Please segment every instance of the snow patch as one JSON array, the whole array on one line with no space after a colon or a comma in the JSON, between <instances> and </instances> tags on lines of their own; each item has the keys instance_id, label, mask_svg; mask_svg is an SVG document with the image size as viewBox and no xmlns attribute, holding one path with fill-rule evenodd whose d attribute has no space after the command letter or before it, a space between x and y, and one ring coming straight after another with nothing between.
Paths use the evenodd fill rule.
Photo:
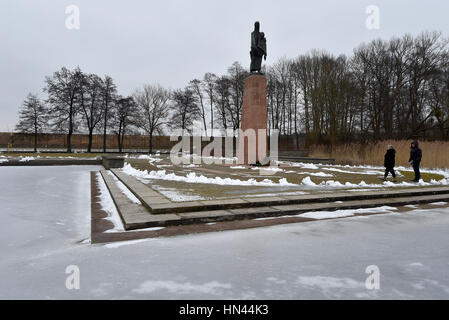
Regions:
<instances>
[{"instance_id":1,"label":"snow patch","mask_svg":"<svg viewBox=\"0 0 449 320\"><path fill-rule=\"evenodd\" d=\"M113 174L109 170L108 173L114 180L116 184L123 194L125 194L130 201L136 204L141 204L141 203L135 195Z\"/></svg>"},{"instance_id":2,"label":"snow patch","mask_svg":"<svg viewBox=\"0 0 449 320\"><path fill-rule=\"evenodd\" d=\"M309 212L297 215L297 216L301 217L317 219L324 219L344 217L353 216L356 214L367 213L390 213L398 209L394 207L385 206L381 206L383 207L369 208L353 209L349 209L333 211L321 211Z\"/></svg>"},{"instance_id":3,"label":"snow patch","mask_svg":"<svg viewBox=\"0 0 449 320\"><path fill-rule=\"evenodd\" d=\"M100 197L99 195L100 201L101 209L106 212L110 215L104 219L111 221L115 227L105 232L120 232L124 231L123 225L116 207L111 197L108 189L103 179L99 173L97 173L97 180L98 186L100 190Z\"/></svg>"},{"instance_id":4,"label":"snow patch","mask_svg":"<svg viewBox=\"0 0 449 320\"><path fill-rule=\"evenodd\" d=\"M360 282L350 278L341 278L322 276L299 276L296 282L303 286L310 287L314 287L318 288L322 290L337 289L352 289L365 288L364 282Z\"/></svg>"},{"instance_id":5,"label":"snow patch","mask_svg":"<svg viewBox=\"0 0 449 320\"><path fill-rule=\"evenodd\" d=\"M221 185L230 185L253 186L298 186L295 184L289 183L285 178L281 178L278 183L268 179L265 179L261 181L256 181L255 179L243 180L234 179L217 177L213 178L206 177L202 175L198 175L193 172L188 173L187 176L179 176L173 173L168 173L164 170L152 171L148 172L147 170L139 170L134 168L128 163L123 167L122 171L127 174L138 178L145 179L155 179L173 181L177 181L189 183L197 183Z\"/></svg>"},{"instance_id":6,"label":"snow patch","mask_svg":"<svg viewBox=\"0 0 449 320\"><path fill-rule=\"evenodd\" d=\"M19 162L25 162L32 161L36 159L35 157L28 156L22 157L21 155Z\"/></svg>"},{"instance_id":7,"label":"snow patch","mask_svg":"<svg viewBox=\"0 0 449 320\"><path fill-rule=\"evenodd\" d=\"M164 159L154 157L150 155L139 155L137 158L137 159L142 160L149 160L150 163L157 162L159 162L163 160Z\"/></svg>"},{"instance_id":8,"label":"snow patch","mask_svg":"<svg viewBox=\"0 0 449 320\"><path fill-rule=\"evenodd\" d=\"M186 294L194 293L211 294L215 295L220 293L224 289L231 289L231 284L217 282L217 281L208 282L203 284L193 284L189 282L181 283L170 280L166 281L156 280L149 280L141 284L138 289L134 289L131 291L142 294L149 293L159 290L167 290L169 293Z\"/></svg>"},{"instance_id":9,"label":"snow patch","mask_svg":"<svg viewBox=\"0 0 449 320\"><path fill-rule=\"evenodd\" d=\"M109 243L103 246L106 248L110 248L113 249L118 248L123 246L135 244L149 241L154 239L140 239L138 240L122 241L110 243Z\"/></svg>"},{"instance_id":10,"label":"snow patch","mask_svg":"<svg viewBox=\"0 0 449 320\"><path fill-rule=\"evenodd\" d=\"M185 194L179 191L175 188L168 188L155 185L151 187L156 190L169 199L174 202L194 201L199 200L205 200L205 198L198 195L191 195Z\"/></svg>"},{"instance_id":11,"label":"snow patch","mask_svg":"<svg viewBox=\"0 0 449 320\"><path fill-rule=\"evenodd\" d=\"M315 176L320 177L332 177L335 175L325 173L323 172L298 172L298 174L305 175Z\"/></svg>"}]
</instances>

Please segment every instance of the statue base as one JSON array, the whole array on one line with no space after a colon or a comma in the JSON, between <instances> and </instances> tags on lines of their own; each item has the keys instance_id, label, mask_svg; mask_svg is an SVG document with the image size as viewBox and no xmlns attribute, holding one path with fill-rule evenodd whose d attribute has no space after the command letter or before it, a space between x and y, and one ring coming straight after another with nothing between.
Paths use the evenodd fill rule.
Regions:
<instances>
[{"instance_id":1,"label":"statue base","mask_svg":"<svg viewBox=\"0 0 449 320\"><path fill-rule=\"evenodd\" d=\"M258 73L252 73L244 80L244 89L242 113L241 126L241 131L239 135L238 157L239 163L246 164L254 164L258 163L263 164L267 163L268 150L267 145L267 116L266 87L267 85L266 76Z\"/></svg>"}]
</instances>

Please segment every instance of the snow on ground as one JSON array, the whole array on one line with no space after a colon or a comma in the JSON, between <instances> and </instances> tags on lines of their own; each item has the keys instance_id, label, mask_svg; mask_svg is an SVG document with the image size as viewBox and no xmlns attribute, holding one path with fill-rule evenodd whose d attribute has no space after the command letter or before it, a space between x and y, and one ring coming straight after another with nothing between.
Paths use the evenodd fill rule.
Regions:
<instances>
[{"instance_id":1,"label":"snow on ground","mask_svg":"<svg viewBox=\"0 0 449 320\"><path fill-rule=\"evenodd\" d=\"M109 216L106 219L112 222L115 228L105 231L108 232L120 232L124 231L124 227L121 219L112 198L106 185L103 179L100 174L101 173L96 173L96 177L97 181L100 191L100 203L102 210L108 213Z\"/></svg>"},{"instance_id":2,"label":"snow on ground","mask_svg":"<svg viewBox=\"0 0 449 320\"><path fill-rule=\"evenodd\" d=\"M333 178L333 174L320 171L302 171L303 169L310 170L321 170L348 174L369 175L379 175L383 177L384 172L383 168L371 166L327 165L296 162L286 162L279 161L278 164L288 165L291 169L297 167L302 170L297 171L287 170L276 167L253 167L252 170L259 170L261 174L270 174L280 172L287 173L294 173L306 176L299 184L288 182L288 178L282 178L277 181L266 179L262 181L257 181L252 178L245 180L216 177L209 177L192 172L187 173L186 177L175 173L168 173L164 170L143 171L134 168L127 162L122 170L126 173L141 179L150 179L209 184L226 185L284 187L294 187L305 190L312 189L330 190L337 189L355 189L366 190L370 188L376 189L383 188L397 188L421 186L445 186L449 185L449 171L445 170L427 169L423 169L422 172L441 174L444 178L437 180L431 179L430 182L425 182L421 179L418 183L413 183L405 181L395 183L390 181L385 181L382 183L368 183L362 180L360 183L342 182L330 179L324 181L320 178ZM214 159L213 157L199 157L195 155L184 155L186 158L195 159L209 158ZM162 160L159 158L153 158L147 155L139 156L145 159L153 159ZM247 169L243 166L231 166L230 169ZM185 168L197 167L198 165L192 164L181 166ZM399 171L407 168L397 167L398 176L402 176ZM319 183L312 181L313 176L320 179ZM216 158L223 159L232 160L232 158Z\"/></svg>"},{"instance_id":3,"label":"snow on ground","mask_svg":"<svg viewBox=\"0 0 449 320\"><path fill-rule=\"evenodd\" d=\"M21 159L18 161L22 162L26 162L35 160L36 158L40 158L40 156L35 157L29 156L20 156L19 158Z\"/></svg>"},{"instance_id":4,"label":"snow on ground","mask_svg":"<svg viewBox=\"0 0 449 320\"><path fill-rule=\"evenodd\" d=\"M306 163L288 162L281 162L282 164L286 164L292 167L300 167L302 169L308 169L317 170L320 168L316 165L311 163Z\"/></svg>"},{"instance_id":5,"label":"snow on ground","mask_svg":"<svg viewBox=\"0 0 449 320\"><path fill-rule=\"evenodd\" d=\"M259 167L255 166L257 167L252 167L251 170L257 170L271 172L269 171L274 172L283 172L284 170L284 169L277 167Z\"/></svg>"},{"instance_id":6,"label":"snow on ground","mask_svg":"<svg viewBox=\"0 0 449 320\"><path fill-rule=\"evenodd\" d=\"M206 184L229 185L252 186L293 186L296 184L289 183L285 178L281 178L277 183L269 179L265 179L261 181L257 181L254 179L243 180L228 178L224 178L218 177L212 178L197 174L193 172L188 173L186 176L180 176L173 173L168 173L164 170L152 171L148 172L147 170L140 170L133 168L130 164L126 163L123 168L123 172L129 175L142 179L151 179L162 180L177 181L189 183L202 183Z\"/></svg>"},{"instance_id":7,"label":"snow on ground","mask_svg":"<svg viewBox=\"0 0 449 320\"><path fill-rule=\"evenodd\" d=\"M348 209L333 211L319 211L309 212L297 215L299 217L318 219L325 219L343 217L354 216L355 214L368 213L389 213L393 212L398 209L393 207L387 206L380 206L382 207L370 208L352 209Z\"/></svg>"},{"instance_id":8,"label":"snow on ground","mask_svg":"<svg viewBox=\"0 0 449 320\"><path fill-rule=\"evenodd\" d=\"M125 194L130 201L134 203L139 204L141 203L133 193L111 172L109 171L106 172L114 179L114 180L116 184L123 194Z\"/></svg>"},{"instance_id":9,"label":"snow on ground","mask_svg":"<svg viewBox=\"0 0 449 320\"><path fill-rule=\"evenodd\" d=\"M287 218L295 217L311 218L319 220L325 219L336 218L348 217L353 216L357 214L368 213L392 213L397 210L397 208L388 206L382 206L380 207L371 208L351 209L345 209L334 211L315 211L303 213L296 215L288 215L272 217L256 218L253 220L267 220ZM337 204L342 202L336 201Z\"/></svg>"},{"instance_id":10,"label":"snow on ground","mask_svg":"<svg viewBox=\"0 0 449 320\"><path fill-rule=\"evenodd\" d=\"M151 187L156 190L160 193L174 202L192 201L201 200L205 200L206 198L196 195L186 194L185 189L181 192L179 191L175 188L169 188L156 185L153 184Z\"/></svg>"},{"instance_id":11,"label":"snow on ground","mask_svg":"<svg viewBox=\"0 0 449 320\"><path fill-rule=\"evenodd\" d=\"M140 155L136 158L142 160L142 159L145 160L149 160L150 163L157 162L163 161L161 160L163 159L159 158L149 155Z\"/></svg>"},{"instance_id":12,"label":"snow on ground","mask_svg":"<svg viewBox=\"0 0 449 320\"><path fill-rule=\"evenodd\" d=\"M332 177L335 175L329 174L327 174L323 172L298 172L298 174L305 175L321 177Z\"/></svg>"},{"instance_id":13,"label":"snow on ground","mask_svg":"<svg viewBox=\"0 0 449 320\"><path fill-rule=\"evenodd\" d=\"M364 181L359 182L361 183L356 184L348 182L342 183L341 182L332 180L322 181L318 183L313 182L310 177L306 177L302 180L301 184L308 187L317 188L374 188L397 187L402 187L425 186L430 186L441 185L445 186L449 185L449 179L445 178L438 180L431 179L431 182L424 182L422 178L418 183L412 183L403 181L399 183L395 183L390 181L386 181L381 184L369 184Z\"/></svg>"},{"instance_id":14,"label":"snow on ground","mask_svg":"<svg viewBox=\"0 0 449 320\"><path fill-rule=\"evenodd\" d=\"M0 299L132 299L401 299L449 299L449 253L448 248L449 208L422 209L401 213L318 221L258 228L114 243L90 245L87 240L90 230L90 170L100 170L93 166L69 166L65 167L0 167L0 210L2 221L0 228ZM366 267L374 264L380 269L380 290L365 289ZM65 271L68 265L77 265L80 270L80 290L68 290L65 286L67 275Z\"/></svg>"},{"instance_id":15,"label":"snow on ground","mask_svg":"<svg viewBox=\"0 0 449 320\"><path fill-rule=\"evenodd\" d=\"M322 169L324 170L338 172L348 174L356 174L361 175L359 174L374 175L383 175L384 173L384 171L369 170L361 171L351 171L339 169L337 168L323 167Z\"/></svg>"}]
</instances>

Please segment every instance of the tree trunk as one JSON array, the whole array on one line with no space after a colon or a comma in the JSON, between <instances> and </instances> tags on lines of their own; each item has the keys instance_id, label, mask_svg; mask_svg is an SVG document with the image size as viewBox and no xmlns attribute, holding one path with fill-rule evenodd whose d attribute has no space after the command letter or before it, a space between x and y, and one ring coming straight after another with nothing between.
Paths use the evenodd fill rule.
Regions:
<instances>
[{"instance_id":1,"label":"tree trunk","mask_svg":"<svg viewBox=\"0 0 449 320\"><path fill-rule=\"evenodd\" d=\"M72 106L70 107L69 124L69 129L67 139L67 153L72 153L71 139L73 131L73 115Z\"/></svg>"},{"instance_id":2,"label":"tree trunk","mask_svg":"<svg viewBox=\"0 0 449 320\"><path fill-rule=\"evenodd\" d=\"M67 136L67 153L72 153L71 142L72 133L70 130Z\"/></svg>"},{"instance_id":3,"label":"tree trunk","mask_svg":"<svg viewBox=\"0 0 449 320\"><path fill-rule=\"evenodd\" d=\"M120 134L117 135L118 143L119 153L122 153L121 138Z\"/></svg>"},{"instance_id":4,"label":"tree trunk","mask_svg":"<svg viewBox=\"0 0 449 320\"><path fill-rule=\"evenodd\" d=\"M152 144L152 140L153 132L151 131L149 135L149 152L151 155L153 146Z\"/></svg>"},{"instance_id":5,"label":"tree trunk","mask_svg":"<svg viewBox=\"0 0 449 320\"><path fill-rule=\"evenodd\" d=\"M214 135L213 130L213 105L211 101L211 136L212 136Z\"/></svg>"},{"instance_id":6,"label":"tree trunk","mask_svg":"<svg viewBox=\"0 0 449 320\"><path fill-rule=\"evenodd\" d=\"M122 149L121 138L121 127L120 125L119 129L117 137L118 137L118 143L119 153L122 153Z\"/></svg>"},{"instance_id":7,"label":"tree trunk","mask_svg":"<svg viewBox=\"0 0 449 320\"><path fill-rule=\"evenodd\" d=\"M89 130L88 143L88 148L87 152L90 153L91 153L92 146L93 130Z\"/></svg>"},{"instance_id":8,"label":"tree trunk","mask_svg":"<svg viewBox=\"0 0 449 320\"><path fill-rule=\"evenodd\" d=\"M36 154L37 150L37 129L35 129L34 136L34 151Z\"/></svg>"},{"instance_id":9,"label":"tree trunk","mask_svg":"<svg viewBox=\"0 0 449 320\"><path fill-rule=\"evenodd\" d=\"M107 115L108 109L106 105L104 119L104 124L103 141L103 153L106 153L107 144L106 143L107 135L106 137L107 129Z\"/></svg>"}]
</instances>

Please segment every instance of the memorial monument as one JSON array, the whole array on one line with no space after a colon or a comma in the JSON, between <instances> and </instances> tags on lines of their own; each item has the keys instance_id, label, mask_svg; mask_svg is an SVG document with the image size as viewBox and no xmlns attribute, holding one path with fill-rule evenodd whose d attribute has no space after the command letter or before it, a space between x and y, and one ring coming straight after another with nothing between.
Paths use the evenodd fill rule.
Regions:
<instances>
[{"instance_id":1,"label":"memorial monument","mask_svg":"<svg viewBox=\"0 0 449 320\"><path fill-rule=\"evenodd\" d=\"M262 66L262 57L266 60L267 54L267 48L266 39L264 33L260 31L260 23L255 21L254 30L251 34L251 46L250 55L251 59L250 74L244 81L244 89L241 128L239 135L239 146L237 155L240 163L253 165L268 164L267 153L267 118L266 87L267 83L265 75L261 72Z\"/></svg>"}]
</instances>

